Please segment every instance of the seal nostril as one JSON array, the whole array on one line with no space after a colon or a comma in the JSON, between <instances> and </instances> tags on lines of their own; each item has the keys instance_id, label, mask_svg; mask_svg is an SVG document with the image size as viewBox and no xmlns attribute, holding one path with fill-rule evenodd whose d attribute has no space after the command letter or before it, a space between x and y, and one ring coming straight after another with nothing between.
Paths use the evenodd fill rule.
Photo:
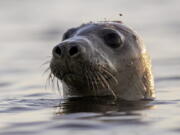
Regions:
<instances>
[{"instance_id":1,"label":"seal nostril","mask_svg":"<svg viewBox=\"0 0 180 135\"><path fill-rule=\"evenodd\" d=\"M62 52L61 53L61 49L57 46L54 48L54 52L60 56Z\"/></svg>"},{"instance_id":2,"label":"seal nostril","mask_svg":"<svg viewBox=\"0 0 180 135\"><path fill-rule=\"evenodd\" d=\"M69 52L70 56L72 56L78 53L78 51L79 51L77 46L74 46L70 48Z\"/></svg>"}]
</instances>

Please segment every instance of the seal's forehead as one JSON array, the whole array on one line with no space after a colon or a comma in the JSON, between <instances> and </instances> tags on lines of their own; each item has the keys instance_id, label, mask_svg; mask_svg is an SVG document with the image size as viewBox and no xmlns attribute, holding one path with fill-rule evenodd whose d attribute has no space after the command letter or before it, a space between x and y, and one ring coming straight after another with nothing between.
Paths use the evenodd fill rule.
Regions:
<instances>
[{"instance_id":1,"label":"seal's forehead","mask_svg":"<svg viewBox=\"0 0 180 135\"><path fill-rule=\"evenodd\" d=\"M75 35L85 35L85 34L97 32L103 29L112 29L124 32L129 33L136 35L136 33L130 28L126 26L120 22L114 21L103 21L105 22L90 23L84 24L78 27L76 31Z\"/></svg>"},{"instance_id":2,"label":"seal's forehead","mask_svg":"<svg viewBox=\"0 0 180 135\"><path fill-rule=\"evenodd\" d=\"M76 35L78 35L90 33L99 31L105 27L104 25L100 25L96 23L90 23L88 24L84 24L79 27L78 28L76 32Z\"/></svg>"}]
</instances>

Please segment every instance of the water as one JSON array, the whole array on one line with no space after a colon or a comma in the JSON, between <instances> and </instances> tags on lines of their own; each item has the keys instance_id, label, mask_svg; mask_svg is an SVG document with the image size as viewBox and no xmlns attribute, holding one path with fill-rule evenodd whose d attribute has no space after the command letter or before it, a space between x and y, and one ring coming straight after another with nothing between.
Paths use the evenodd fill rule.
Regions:
<instances>
[{"instance_id":1,"label":"water","mask_svg":"<svg viewBox=\"0 0 180 135\"><path fill-rule=\"evenodd\" d=\"M99 1L88 1L78 0L74 1L62 0L52 0L54 1L42 0L21 1L19 0L1 0L0 5L0 94L0 134L5 135L9 135L40 134L44 135L55 134L65 134L82 135L86 134L93 135L104 135L108 134L119 135L119 134L136 135L147 134L145 135L160 134L166 135L175 134L180 134L180 54L179 37L180 31L179 0L167 0L145 1L141 0L131 1L130 0L112 1L105 0ZM61 99L59 94L55 91L44 89L47 75L42 73L49 65L43 65L44 62L50 60L51 52L52 48L61 41L61 35L67 28L79 25L84 22L104 20L109 20L122 20L127 24L134 28L143 37L152 58L157 95L156 100L151 102L146 101L136 102L118 102L111 99ZM118 16L119 13L123 13L123 17Z\"/></svg>"}]
</instances>

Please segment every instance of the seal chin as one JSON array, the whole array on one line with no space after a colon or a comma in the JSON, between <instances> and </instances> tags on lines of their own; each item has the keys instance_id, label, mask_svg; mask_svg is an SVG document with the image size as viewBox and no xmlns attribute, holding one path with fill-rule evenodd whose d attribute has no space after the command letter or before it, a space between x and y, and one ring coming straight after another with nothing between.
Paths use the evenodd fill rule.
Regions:
<instances>
[{"instance_id":1,"label":"seal chin","mask_svg":"<svg viewBox=\"0 0 180 135\"><path fill-rule=\"evenodd\" d=\"M74 76L72 77L77 76L75 74L71 72L66 72L68 73L63 73L63 75L59 78L62 80L63 80L68 77L69 79L70 76Z\"/></svg>"},{"instance_id":2,"label":"seal chin","mask_svg":"<svg viewBox=\"0 0 180 135\"><path fill-rule=\"evenodd\" d=\"M83 78L82 80L82 75L76 73L70 72L66 72L66 74L65 72L61 78L59 76L58 78L62 81L71 86L75 87L78 83L82 84L83 82L82 83Z\"/></svg>"}]
</instances>

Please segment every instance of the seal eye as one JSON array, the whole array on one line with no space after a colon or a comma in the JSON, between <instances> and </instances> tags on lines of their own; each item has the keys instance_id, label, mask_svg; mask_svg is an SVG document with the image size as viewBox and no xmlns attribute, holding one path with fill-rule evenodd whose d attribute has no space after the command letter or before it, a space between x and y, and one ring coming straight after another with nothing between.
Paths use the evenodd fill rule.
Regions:
<instances>
[{"instance_id":1,"label":"seal eye","mask_svg":"<svg viewBox=\"0 0 180 135\"><path fill-rule=\"evenodd\" d=\"M62 41L68 39L69 38L75 33L76 29L77 28L72 28L70 29L66 32L65 32L63 36Z\"/></svg>"},{"instance_id":2,"label":"seal eye","mask_svg":"<svg viewBox=\"0 0 180 135\"><path fill-rule=\"evenodd\" d=\"M117 48L121 46L122 46L123 43L121 37L117 32L112 30L107 30L107 29L103 31L103 38L105 43L112 48Z\"/></svg>"}]
</instances>

